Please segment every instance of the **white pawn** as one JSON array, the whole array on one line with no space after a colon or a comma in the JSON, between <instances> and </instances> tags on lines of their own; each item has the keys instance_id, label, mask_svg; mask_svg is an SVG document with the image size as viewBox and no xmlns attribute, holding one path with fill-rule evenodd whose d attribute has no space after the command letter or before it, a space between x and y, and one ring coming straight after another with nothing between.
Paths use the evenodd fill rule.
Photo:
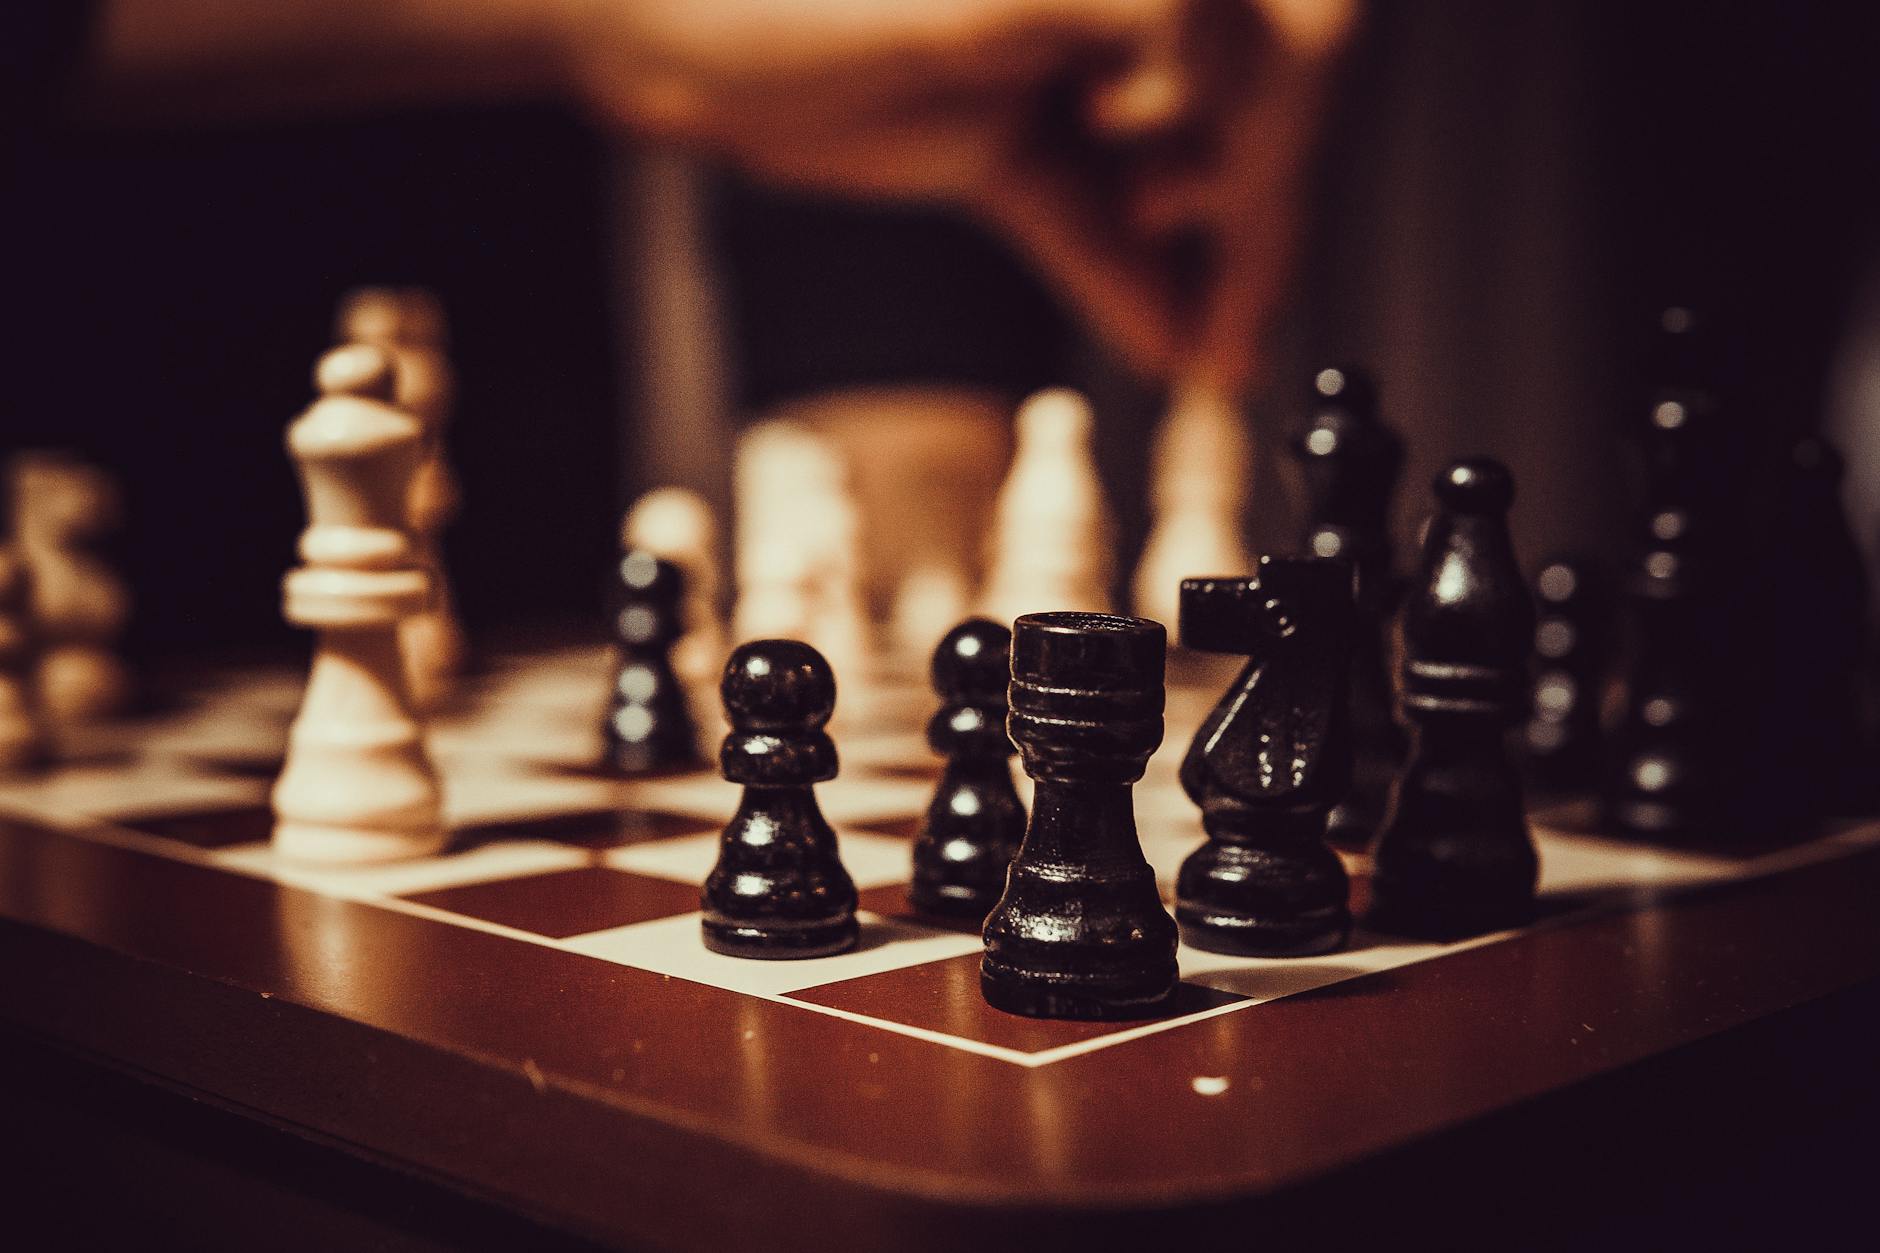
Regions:
<instances>
[{"instance_id":1,"label":"white pawn","mask_svg":"<svg viewBox=\"0 0 1880 1253\"><path fill-rule=\"evenodd\" d=\"M715 522L709 506L697 492L670 486L648 491L634 503L623 524L622 548L644 551L677 564L686 575L684 635L675 643L671 656L674 669L682 678L694 682L717 682L728 652L720 616L721 583Z\"/></svg>"},{"instance_id":2,"label":"white pawn","mask_svg":"<svg viewBox=\"0 0 1880 1253\"><path fill-rule=\"evenodd\" d=\"M1176 622L1180 583L1183 578L1242 575L1253 569L1243 536L1250 461L1250 443L1236 406L1222 390L1205 384L1190 384L1177 388L1159 431L1152 467L1151 500L1154 517L1149 538L1136 569L1132 588L1135 613L1173 626Z\"/></svg>"},{"instance_id":3,"label":"white pawn","mask_svg":"<svg viewBox=\"0 0 1880 1253\"><path fill-rule=\"evenodd\" d=\"M733 634L738 642L759 638L802 638L809 622L812 593L811 559L800 529L797 508L798 485L813 471L815 437L805 428L793 423L769 422L751 427L739 439L734 468L734 572L738 594L733 616Z\"/></svg>"},{"instance_id":4,"label":"white pawn","mask_svg":"<svg viewBox=\"0 0 1880 1253\"><path fill-rule=\"evenodd\" d=\"M47 760L49 739L40 708L34 673L33 625L30 613L30 572L14 549L0 544L0 778L30 769Z\"/></svg>"},{"instance_id":5,"label":"white pawn","mask_svg":"<svg viewBox=\"0 0 1880 1253\"><path fill-rule=\"evenodd\" d=\"M989 574L981 611L1006 624L1027 613L1060 610L1109 611L1113 563L1111 525L1091 449L1093 418L1084 396L1068 389L1047 389L1028 398L1017 414L1016 451L995 507L989 558Z\"/></svg>"},{"instance_id":6,"label":"white pawn","mask_svg":"<svg viewBox=\"0 0 1880 1253\"><path fill-rule=\"evenodd\" d=\"M406 690L399 638L400 623L430 604L430 574L407 529L409 485L424 453L422 426L393 404L393 365L384 351L363 345L335 349L322 358L317 375L322 397L288 429L288 445L301 479L310 521L298 544L303 564L284 580L284 612L289 621L319 631L310 679L299 714L290 731L286 765L273 793L275 850L285 858L331 863L371 863L432 854L446 844L439 782Z\"/></svg>"},{"instance_id":7,"label":"white pawn","mask_svg":"<svg viewBox=\"0 0 1880 1253\"><path fill-rule=\"evenodd\" d=\"M801 424L774 420L754 427L742 438L735 470L738 598L734 630L739 640L780 637L800 639L819 649L839 673L861 664L868 652L870 633L861 604L857 508L848 490L846 465L828 440Z\"/></svg>"},{"instance_id":8,"label":"white pawn","mask_svg":"<svg viewBox=\"0 0 1880 1253\"><path fill-rule=\"evenodd\" d=\"M899 656L916 658L924 651L930 654L935 643L971 614L971 588L966 574L955 562L933 561L914 567L903 576L895 590L888 623Z\"/></svg>"},{"instance_id":9,"label":"white pawn","mask_svg":"<svg viewBox=\"0 0 1880 1253\"><path fill-rule=\"evenodd\" d=\"M434 575L433 603L407 620L400 632L411 696L420 709L434 708L448 697L468 657L468 648L442 563L442 534L459 512L459 491L445 455L444 437L456 390L447 354L448 336L443 310L433 295L420 289L369 287L350 292L341 303L337 330L341 342L377 346L390 356L395 371L394 403L422 423L424 451L408 494L408 520L419 555Z\"/></svg>"},{"instance_id":10,"label":"white pawn","mask_svg":"<svg viewBox=\"0 0 1880 1253\"><path fill-rule=\"evenodd\" d=\"M58 723L86 721L119 712L130 702L132 684L128 669L112 649L130 617L129 589L96 551L97 540L117 526L122 507L116 486L103 471L65 453L23 453L12 464L14 542L31 572L32 614L39 646L37 672L40 699L47 713Z\"/></svg>"}]
</instances>

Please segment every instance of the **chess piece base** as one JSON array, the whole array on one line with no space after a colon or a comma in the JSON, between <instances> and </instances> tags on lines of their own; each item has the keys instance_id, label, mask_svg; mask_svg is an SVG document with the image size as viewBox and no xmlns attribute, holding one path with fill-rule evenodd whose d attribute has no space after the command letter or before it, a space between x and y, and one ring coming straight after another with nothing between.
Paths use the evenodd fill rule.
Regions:
<instances>
[{"instance_id":1,"label":"chess piece base","mask_svg":"<svg viewBox=\"0 0 1880 1253\"><path fill-rule=\"evenodd\" d=\"M859 926L856 919L851 915L837 919L808 921L774 920L763 922L735 922L706 916L701 927L705 948L722 955L758 960L791 960L833 956L853 949L859 940Z\"/></svg>"},{"instance_id":2,"label":"chess piece base","mask_svg":"<svg viewBox=\"0 0 1880 1253\"><path fill-rule=\"evenodd\" d=\"M1093 1021L1111 1021L1153 1018L1167 1011L1176 985L1176 971L1157 972L1146 978L1136 974L1113 976L1082 974L1049 975L1015 969L989 955L981 963L981 988L985 1001L997 1010L1028 1017Z\"/></svg>"},{"instance_id":3,"label":"chess piece base","mask_svg":"<svg viewBox=\"0 0 1880 1253\"><path fill-rule=\"evenodd\" d=\"M1178 902L1176 916L1184 943L1197 949L1235 955L1279 958L1322 955L1343 948L1349 938L1352 922L1349 910L1342 905L1276 920L1256 917L1215 908L1201 908Z\"/></svg>"}]
</instances>

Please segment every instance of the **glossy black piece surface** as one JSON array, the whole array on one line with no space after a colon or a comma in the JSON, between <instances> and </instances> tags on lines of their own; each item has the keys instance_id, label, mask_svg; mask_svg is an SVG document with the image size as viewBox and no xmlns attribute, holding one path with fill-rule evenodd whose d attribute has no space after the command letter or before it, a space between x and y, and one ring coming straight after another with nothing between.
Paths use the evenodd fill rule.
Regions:
<instances>
[{"instance_id":1,"label":"glossy black piece surface","mask_svg":"<svg viewBox=\"0 0 1880 1253\"><path fill-rule=\"evenodd\" d=\"M731 729L721 748L720 765L725 779L745 787L739 808L723 832L717 863L704 884L701 901L704 943L713 951L736 956L771 959L828 956L852 948L858 939L856 889L839 859L835 835L821 813L812 785L837 776L836 747L823 729L834 710L836 690L833 672L818 651L799 641L772 639L741 644L728 659L720 688Z\"/></svg>"},{"instance_id":2,"label":"glossy black piece surface","mask_svg":"<svg viewBox=\"0 0 1880 1253\"><path fill-rule=\"evenodd\" d=\"M693 720L683 686L673 671L669 654L684 630L681 608L685 587L684 573L676 565L639 551L623 553L615 569L612 622L617 651L617 665L602 729L606 765L625 776L655 774L702 764Z\"/></svg>"},{"instance_id":3,"label":"glossy black piece surface","mask_svg":"<svg viewBox=\"0 0 1880 1253\"><path fill-rule=\"evenodd\" d=\"M1608 646L1610 604L1596 569L1588 561L1557 558L1544 565L1533 583L1538 612L1533 644L1533 668L1528 717L1522 731L1522 745L1529 781L1540 791L1556 794L1575 794L1597 788L1602 764L1601 703Z\"/></svg>"},{"instance_id":4,"label":"glossy black piece surface","mask_svg":"<svg viewBox=\"0 0 1880 1253\"><path fill-rule=\"evenodd\" d=\"M1176 915L1188 944L1220 952L1274 956L1322 953L1341 946L1350 932L1349 883L1341 862L1325 841L1327 815L1350 787L1352 753L1347 679L1357 624L1352 568L1342 560L1262 557L1251 579L1185 580L1180 591L1181 638L1185 647L1249 657L1249 662L1198 729L1179 771L1184 792L1200 806L1209 841L1185 860L1178 875Z\"/></svg>"},{"instance_id":5,"label":"glossy black piece surface","mask_svg":"<svg viewBox=\"0 0 1880 1253\"><path fill-rule=\"evenodd\" d=\"M943 702L928 724L928 744L947 761L913 850L913 877L909 893L911 903L921 911L983 920L998 900L1025 829L1026 815L1013 785L1009 760L1015 750L1005 730L1012 632L1000 623L974 618L955 626L938 644L932 660L932 684Z\"/></svg>"},{"instance_id":6,"label":"glossy black piece surface","mask_svg":"<svg viewBox=\"0 0 1880 1253\"><path fill-rule=\"evenodd\" d=\"M1351 712L1357 758L1354 785L1334 808L1331 823L1342 846L1355 847L1368 843L1380 818L1389 781L1406 747L1402 731L1394 719L1387 644L1390 622L1401 588L1394 572L1390 521L1405 454L1401 437L1380 418L1377 388L1367 372L1352 365L1332 365L1316 371L1311 382L1308 420L1291 441L1291 451L1304 487L1306 527L1300 541L1303 553L1347 560L1355 568L1359 617L1352 657Z\"/></svg>"},{"instance_id":7,"label":"glossy black piece surface","mask_svg":"<svg viewBox=\"0 0 1880 1253\"><path fill-rule=\"evenodd\" d=\"M985 925L980 987L988 1003L1001 1010L1039 1018L1120 1019L1151 1016L1165 1009L1177 985L1177 928L1161 904L1153 872L1141 853L1130 790L1163 737L1165 629L1154 621L1103 614L1049 613L1019 617L1013 635L1008 730L1036 787L1032 813L1005 890Z\"/></svg>"},{"instance_id":8,"label":"glossy black piece surface","mask_svg":"<svg viewBox=\"0 0 1880 1253\"><path fill-rule=\"evenodd\" d=\"M1439 508L1426 529L1420 570L1405 599L1400 618L1399 708L1412 733L1411 753L1396 783L1384 826L1375 845L1372 924L1385 932L1434 937L1460 936L1516 925L1531 916L1538 863L1526 821L1521 781L1503 743L1507 729L1525 713L1528 659L1534 626L1534 609L1511 546L1506 515L1513 498L1513 482L1505 467L1485 457L1454 462L1434 483Z\"/></svg>"}]
</instances>

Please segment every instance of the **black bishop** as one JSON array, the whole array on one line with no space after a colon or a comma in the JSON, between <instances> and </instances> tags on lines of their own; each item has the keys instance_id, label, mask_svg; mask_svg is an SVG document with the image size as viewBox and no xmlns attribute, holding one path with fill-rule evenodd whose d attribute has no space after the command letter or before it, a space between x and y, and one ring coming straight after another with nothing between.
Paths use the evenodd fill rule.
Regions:
<instances>
[{"instance_id":1,"label":"black bishop","mask_svg":"<svg viewBox=\"0 0 1880 1253\"><path fill-rule=\"evenodd\" d=\"M1526 818L1521 781L1503 743L1507 729L1525 713L1529 651L1534 631L1534 608L1515 558L1505 519L1515 490L1509 472L1496 461L1479 458L1456 461L1434 482L1439 509L1426 528L1420 571L1407 594L1400 616L1399 709L1411 729L1412 744L1374 850L1372 924L1385 931L1441 939L1519 925L1532 913L1538 865Z\"/></svg>"}]
</instances>

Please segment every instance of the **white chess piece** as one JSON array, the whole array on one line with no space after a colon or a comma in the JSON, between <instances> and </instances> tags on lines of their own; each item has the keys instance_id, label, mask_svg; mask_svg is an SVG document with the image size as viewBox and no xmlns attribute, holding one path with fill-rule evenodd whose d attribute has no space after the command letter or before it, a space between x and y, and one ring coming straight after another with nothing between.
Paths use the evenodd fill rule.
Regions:
<instances>
[{"instance_id":1,"label":"white chess piece","mask_svg":"<svg viewBox=\"0 0 1880 1253\"><path fill-rule=\"evenodd\" d=\"M48 757L48 733L40 708L34 670L33 624L30 609L30 570L13 549L0 544L0 778L41 764Z\"/></svg>"},{"instance_id":2,"label":"white chess piece","mask_svg":"<svg viewBox=\"0 0 1880 1253\"><path fill-rule=\"evenodd\" d=\"M32 614L38 642L37 683L44 710L57 722L85 721L119 712L129 703L132 687L129 671L112 649L130 616L130 596L124 583L94 550L99 537L117 527L121 509L118 489L102 470L63 453L33 452L15 457L11 469L15 542L31 573Z\"/></svg>"},{"instance_id":3,"label":"white chess piece","mask_svg":"<svg viewBox=\"0 0 1880 1253\"><path fill-rule=\"evenodd\" d=\"M284 580L284 612L290 621L319 631L313 667L299 714L290 731L286 764L274 790L274 847L285 858L332 863L371 863L439 852L446 840L438 777L424 747L423 733L406 692L399 624L431 603L430 574L408 530L407 494L424 452L424 429L416 419L392 405L393 365L384 351L352 345L328 353L318 368L322 397L290 427L287 441L300 475L310 520L298 546L303 563Z\"/></svg>"},{"instance_id":4,"label":"white chess piece","mask_svg":"<svg viewBox=\"0 0 1880 1253\"><path fill-rule=\"evenodd\" d=\"M860 598L857 509L848 491L846 465L827 439L794 422L773 421L751 428L740 442L735 474L738 596L734 630L739 640L772 637L800 638L820 650L839 673L865 660L871 638Z\"/></svg>"},{"instance_id":5,"label":"white chess piece","mask_svg":"<svg viewBox=\"0 0 1880 1253\"><path fill-rule=\"evenodd\" d=\"M1243 575L1252 568L1242 531L1248 491L1250 443L1238 409L1220 389L1191 383L1176 390L1160 428L1151 473L1151 499L1154 518L1150 536L1138 564L1132 586L1135 613L1174 626L1177 619L1180 580L1188 577Z\"/></svg>"},{"instance_id":6,"label":"white chess piece","mask_svg":"<svg viewBox=\"0 0 1880 1253\"><path fill-rule=\"evenodd\" d=\"M937 562L918 566L905 574L896 589L890 615L890 629L900 657L915 658L931 653L938 642L970 614L971 599L969 580L957 564Z\"/></svg>"},{"instance_id":7,"label":"white chess piece","mask_svg":"<svg viewBox=\"0 0 1880 1253\"><path fill-rule=\"evenodd\" d=\"M369 287L351 291L341 303L337 329L341 342L375 346L388 353L395 370L394 402L423 425L423 452L408 495L408 521L419 556L433 575L433 603L406 620L400 631L411 697L420 709L432 709L448 697L467 659L468 647L442 563L442 533L459 513L460 495L445 453L445 433L454 398L454 380L447 355L448 334L443 310L433 295L422 290Z\"/></svg>"},{"instance_id":8,"label":"white chess piece","mask_svg":"<svg viewBox=\"0 0 1880 1253\"><path fill-rule=\"evenodd\" d=\"M1087 400L1069 389L1048 389L1029 398L1018 411L1016 452L995 506L987 583L981 611L1006 624L1025 613L1064 610L1107 611L1111 603L1109 591L1113 563L1111 527L1091 448L1093 419Z\"/></svg>"},{"instance_id":9,"label":"white chess piece","mask_svg":"<svg viewBox=\"0 0 1880 1253\"><path fill-rule=\"evenodd\" d=\"M671 657L676 672L689 682L716 682L728 653L719 609L721 590L716 527L709 505L695 492L680 487L661 487L644 493L632 506L623 524L622 547L642 550L679 565L686 577L684 635L675 643Z\"/></svg>"}]
</instances>

